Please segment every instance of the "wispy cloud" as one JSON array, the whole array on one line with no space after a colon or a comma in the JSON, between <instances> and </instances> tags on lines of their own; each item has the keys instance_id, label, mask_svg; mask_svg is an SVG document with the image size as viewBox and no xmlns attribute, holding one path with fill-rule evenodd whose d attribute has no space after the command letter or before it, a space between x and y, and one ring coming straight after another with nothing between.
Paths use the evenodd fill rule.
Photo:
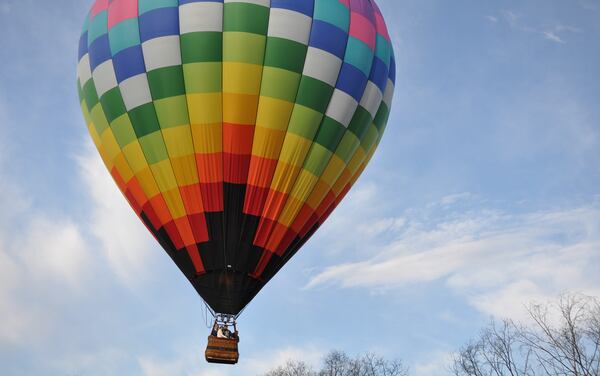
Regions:
<instances>
[{"instance_id":1,"label":"wispy cloud","mask_svg":"<svg viewBox=\"0 0 600 376\"><path fill-rule=\"evenodd\" d=\"M546 30L542 31L542 33L546 39L558 43L566 43L559 34L574 33L582 33L583 31L582 29L572 26L558 24L554 28L550 30Z\"/></svg>"},{"instance_id":2,"label":"wispy cloud","mask_svg":"<svg viewBox=\"0 0 600 376\"><path fill-rule=\"evenodd\" d=\"M0 213L0 320L4 323L0 328L0 345L18 345L35 342L42 338L52 337L56 326L62 325L49 310L67 300L71 303L86 299L84 292L92 284L97 276L113 273L125 284L134 286L144 281L150 275L144 271L153 259L155 246L150 237L109 177L95 150L90 145L79 159L79 182L83 191L88 192L91 210L85 219L45 212L40 206L34 206L35 198L4 170L2 161L7 161L8 157L0 146L0 205L2 209ZM7 117L0 112L0 117Z\"/></svg>"},{"instance_id":3,"label":"wispy cloud","mask_svg":"<svg viewBox=\"0 0 600 376\"><path fill-rule=\"evenodd\" d=\"M52 216L33 207L34 197L28 195L15 178L7 172L6 165L11 159L9 154L12 149L8 148L3 141L8 139L5 128L0 126L0 202L0 280L0 331L0 347L20 345L31 342L51 333L55 323L51 319L53 315L48 310L65 295L58 296L52 292L57 289L74 296L81 294L81 285L87 278L86 270L91 264L87 244L79 227L74 220L66 216ZM0 125L13 121L0 97Z\"/></svg>"},{"instance_id":4,"label":"wispy cloud","mask_svg":"<svg viewBox=\"0 0 600 376\"><path fill-rule=\"evenodd\" d=\"M3 210L0 214L0 321L4 324L0 325L0 345L17 344L33 341L51 332L53 323L47 310L57 300L65 298L52 293L58 289L71 295L81 294L81 285L87 280L86 271L91 264L87 244L78 225L68 218L52 218L45 214L32 210L27 199L20 197L17 189L3 184L2 194L8 200L1 200ZM1 180L7 180L5 175Z\"/></svg>"},{"instance_id":5,"label":"wispy cloud","mask_svg":"<svg viewBox=\"0 0 600 376\"><path fill-rule=\"evenodd\" d=\"M565 43L563 39L561 39L558 35L551 31L544 31L542 32L546 39L558 43Z\"/></svg>"},{"instance_id":6,"label":"wispy cloud","mask_svg":"<svg viewBox=\"0 0 600 376\"><path fill-rule=\"evenodd\" d=\"M510 10L506 10L501 12L501 13L510 26L514 28L518 28L521 27L518 22L521 17L519 14L517 14Z\"/></svg>"},{"instance_id":7,"label":"wispy cloud","mask_svg":"<svg viewBox=\"0 0 600 376\"><path fill-rule=\"evenodd\" d=\"M600 276L593 273L600 268L600 256L597 251L600 246L600 207L592 206L514 214L482 208L470 211L443 209L434 205L432 209L425 209L421 212L413 210L402 218L408 218L403 227L388 226L385 234L377 233L378 238L384 236L389 240L373 256L329 267L313 276L306 288L327 285L342 288L367 288L391 292L396 288L419 283L444 282L448 288L464 296L472 306L485 313L514 316L522 313L522 304L533 299L548 297L567 290L577 290L600 293ZM360 217L354 229L373 222L373 218ZM355 237L358 247L372 242L373 238Z\"/></svg>"},{"instance_id":8,"label":"wispy cloud","mask_svg":"<svg viewBox=\"0 0 600 376\"><path fill-rule=\"evenodd\" d=\"M472 193L467 192L463 192L461 193L453 194L442 197L440 201L441 204L446 206L451 205L463 200L467 200L473 197Z\"/></svg>"},{"instance_id":9,"label":"wispy cloud","mask_svg":"<svg viewBox=\"0 0 600 376\"><path fill-rule=\"evenodd\" d=\"M566 43L561 34L570 33L581 33L583 30L574 26L558 24L550 29L534 26L525 22L523 15L510 10L505 10L499 13L499 16L484 16L489 22L496 23L501 19L505 21L511 29L528 33L538 34L547 40L555 43L564 44Z\"/></svg>"},{"instance_id":10,"label":"wispy cloud","mask_svg":"<svg viewBox=\"0 0 600 376\"><path fill-rule=\"evenodd\" d=\"M114 183L93 145L90 141L85 141L85 151L77 158L80 176L85 191L89 193L92 209L89 216L87 226L96 239L95 243L99 242L99 249L105 257L112 271L126 284L133 287L144 282L150 275L146 272L151 264L156 261L156 253L151 250L158 248L147 230L128 204L123 196Z\"/></svg>"},{"instance_id":11,"label":"wispy cloud","mask_svg":"<svg viewBox=\"0 0 600 376\"><path fill-rule=\"evenodd\" d=\"M590 11L598 11L599 8L598 3L597 1L593 0L579 0L578 4L584 9Z\"/></svg>"},{"instance_id":12,"label":"wispy cloud","mask_svg":"<svg viewBox=\"0 0 600 376\"><path fill-rule=\"evenodd\" d=\"M579 33L583 32L583 30L579 28L573 26L563 25L557 25L554 29L558 32L567 31L565 32Z\"/></svg>"},{"instance_id":13,"label":"wispy cloud","mask_svg":"<svg viewBox=\"0 0 600 376\"><path fill-rule=\"evenodd\" d=\"M447 374L450 367L452 363L453 358L453 354L449 352L440 352L438 353L430 353L429 357L426 361L418 362L414 367L414 372L415 376L437 376Z\"/></svg>"},{"instance_id":14,"label":"wispy cloud","mask_svg":"<svg viewBox=\"0 0 600 376\"><path fill-rule=\"evenodd\" d=\"M496 24L498 22L498 18L494 16L486 15L488 16L484 16L485 19L492 23Z\"/></svg>"},{"instance_id":15,"label":"wispy cloud","mask_svg":"<svg viewBox=\"0 0 600 376\"><path fill-rule=\"evenodd\" d=\"M280 348L264 348L260 351L242 357L234 369L208 365L198 362L198 349L191 345L189 347L180 349L174 357L139 356L138 363L144 376L168 376L175 375L198 376L260 375L283 364L290 360L301 360L316 368L327 350L311 345Z\"/></svg>"}]
</instances>

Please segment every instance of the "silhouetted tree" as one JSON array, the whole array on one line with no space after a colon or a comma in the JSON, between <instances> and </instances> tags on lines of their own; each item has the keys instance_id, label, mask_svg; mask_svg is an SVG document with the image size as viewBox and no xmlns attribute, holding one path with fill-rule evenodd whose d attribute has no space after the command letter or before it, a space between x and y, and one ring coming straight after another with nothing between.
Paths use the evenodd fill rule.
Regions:
<instances>
[{"instance_id":1,"label":"silhouetted tree","mask_svg":"<svg viewBox=\"0 0 600 376\"><path fill-rule=\"evenodd\" d=\"M600 301L595 298L579 295L562 296L556 303L543 305L537 304L531 305L528 309L533 324L528 325L518 324L510 320L506 320L500 323L492 322L481 334L479 338L463 347L455 357L452 369L455 376L600 376Z\"/></svg>"},{"instance_id":2,"label":"silhouetted tree","mask_svg":"<svg viewBox=\"0 0 600 376\"><path fill-rule=\"evenodd\" d=\"M284 365L274 369L265 374L265 376L408 376L408 372L400 360L388 360L370 353L352 358L345 353L340 351L333 351L325 356L320 370L316 373L304 361L289 361Z\"/></svg>"},{"instance_id":3,"label":"silhouetted tree","mask_svg":"<svg viewBox=\"0 0 600 376\"><path fill-rule=\"evenodd\" d=\"M288 360L285 365L276 368L266 373L265 376L317 376L317 375L308 364L302 361L296 361Z\"/></svg>"},{"instance_id":4,"label":"silhouetted tree","mask_svg":"<svg viewBox=\"0 0 600 376\"><path fill-rule=\"evenodd\" d=\"M358 360L360 364L360 372L352 375L353 376L408 376L408 369L404 367L401 361L397 360L388 360L371 353L368 353Z\"/></svg>"},{"instance_id":5,"label":"silhouetted tree","mask_svg":"<svg viewBox=\"0 0 600 376\"><path fill-rule=\"evenodd\" d=\"M493 320L481 333L477 338L466 345L456 354L450 370L454 376L600 376L600 299L581 295L565 295L552 304L532 304L527 308L531 319L530 324L517 323L511 320L497 321ZM352 357L341 351L333 351L326 355L319 370L315 371L304 361L291 361L269 372L264 376L408 376L408 371L401 361L389 360L371 353Z\"/></svg>"},{"instance_id":6,"label":"silhouetted tree","mask_svg":"<svg viewBox=\"0 0 600 376\"><path fill-rule=\"evenodd\" d=\"M339 351L331 351L324 359L322 368L319 373L319 376L345 376L350 375L351 369L354 368L353 361L346 353Z\"/></svg>"}]
</instances>

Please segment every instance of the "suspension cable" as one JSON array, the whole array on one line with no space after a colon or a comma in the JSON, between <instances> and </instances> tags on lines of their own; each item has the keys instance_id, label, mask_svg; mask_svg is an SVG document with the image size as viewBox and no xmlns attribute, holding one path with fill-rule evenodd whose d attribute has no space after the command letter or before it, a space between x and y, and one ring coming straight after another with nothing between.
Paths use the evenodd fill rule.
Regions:
<instances>
[{"instance_id":1,"label":"suspension cable","mask_svg":"<svg viewBox=\"0 0 600 376\"><path fill-rule=\"evenodd\" d=\"M205 324L207 328L211 328L212 326L212 324L209 318L208 313L210 313L213 318L215 318L215 314L212 309L212 308L209 307L207 303L203 300L204 305L203 316L205 323Z\"/></svg>"}]
</instances>

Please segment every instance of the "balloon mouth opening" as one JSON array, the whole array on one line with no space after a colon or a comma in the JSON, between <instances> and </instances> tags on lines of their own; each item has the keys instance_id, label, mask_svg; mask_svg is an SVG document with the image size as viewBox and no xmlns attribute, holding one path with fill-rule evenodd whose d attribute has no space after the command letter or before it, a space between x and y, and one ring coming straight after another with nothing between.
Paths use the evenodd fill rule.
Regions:
<instances>
[{"instance_id":1,"label":"balloon mouth opening","mask_svg":"<svg viewBox=\"0 0 600 376\"><path fill-rule=\"evenodd\" d=\"M242 271L227 270L223 268L219 270L208 270L204 275L194 277L189 279L196 290L214 313L220 313L232 315L237 315L262 288L267 283L251 277L248 272Z\"/></svg>"}]
</instances>

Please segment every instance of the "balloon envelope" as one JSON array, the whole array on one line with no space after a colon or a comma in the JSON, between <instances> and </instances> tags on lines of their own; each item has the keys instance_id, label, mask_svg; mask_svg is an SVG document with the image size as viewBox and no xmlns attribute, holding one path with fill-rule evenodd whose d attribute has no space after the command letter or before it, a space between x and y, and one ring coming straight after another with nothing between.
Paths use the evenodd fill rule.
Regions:
<instances>
[{"instance_id":1,"label":"balloon envelope","mask_svg":"<svg viewBox=\"0 0 600 376\"><path fill-rule=\"evenodd\" d=\"M79 46L78 86L82 110L90 133L110 173L137 214L202 297L215 312L237 315L272 277L294 255L335 208L366 166L386 127L394 88L395 68L392 47L382 15L373 0L248 0L244 1L168 0L97 0L86 18Z\"/></svg>"}]
</instances>

